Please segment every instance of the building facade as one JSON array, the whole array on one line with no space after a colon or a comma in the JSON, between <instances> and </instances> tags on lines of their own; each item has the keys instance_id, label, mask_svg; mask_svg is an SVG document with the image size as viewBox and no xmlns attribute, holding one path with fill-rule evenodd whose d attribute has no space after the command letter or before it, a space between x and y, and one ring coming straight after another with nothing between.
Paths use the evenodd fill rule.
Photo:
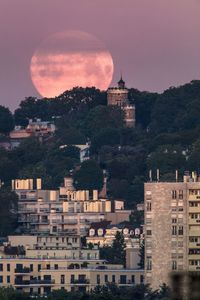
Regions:
<instances>
[{"instance_id":1,"label":"building facade","mask_svg":"<svg viewBox=\"0 0 200 300\"><path fill-rule=\"evenodd\" d=\"M100 198L97 189L90 192L87 190L83 190L75 191L72 178L64 178L64 185L57 190L42 190L42 183L40 179L35 180L31 179L19 180L13 180L12 185L12 189L17 193L19 198L18 203L18 216L19 228L22 233L37 234L58 234L62 235L77 234L82 236L86 235L91 223L101 221L105 219L111 220L116 218L125 221L131 213L131 211L124 211L124 202L121 200L111 200L107 198Z\"/></svg>"},{"instance_id":2,"label":"building facade","mask_svg":"<svg viewBox=\"0 0 200 300\"><path fill-rule=\"evenodd\" d=\"M135 127L135 105L131 104L128 99L128 94L129 92L125 85L125 83L121 76L121 78L118 83L118 87L112 87L108 88L107 95L107 104L110 105L115 106L119 106L122 110L124 113L124 120L127 127Z\"/></svg>"},{"instance_id":3,"label":"building facade","mask_svg":"<svg viewBox=\"0 0 200 300\"><path fill-rule=\"evenodd\" d=\"M155 289L159 287L162 283L170 284L170 276L173 272L196 271L200 271L200 180L195 176L191 177L187 174L182 182L150 182L145 184L145 280Z\"/></svg>"},{"instance_id":4,"label":"building facade","mask_svg":"<svg viewBox=\"0 0 200 300\"><path fill-rule=\"evenodd\" d=\"M105 285L108 283L114 283L119 286L124 287L129 287L138 284L143 283L144 279L144 275L143 271L133 267L129 264L126 270L122 265L109 264L99 258L99 250L96 248L92 249L80 247L78 237L60 237L48 236L44 237L28 236L19 236L10 236L5 246L15 247L23 244L25 249L25 256L14 255L10 256L6 253L2 253L0 259L0 287L5 287L12 286L18 290L31 294L40 295L45 295L54 290L63 289L71 291L89 292L97 286ZM71 243L66 239L71 239Z\"/></svg>"}]
</instances>

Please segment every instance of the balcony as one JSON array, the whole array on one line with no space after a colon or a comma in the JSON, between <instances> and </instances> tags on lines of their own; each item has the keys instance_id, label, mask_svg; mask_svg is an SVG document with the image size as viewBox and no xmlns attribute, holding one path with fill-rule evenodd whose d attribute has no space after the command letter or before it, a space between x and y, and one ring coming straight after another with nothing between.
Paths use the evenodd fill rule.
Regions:
<instances>
[{"instance_id":1,"label":"balcony","mask_svg":"<svg viewBox=\"0 0 200 300\"><path fill-rule=\"evenodd\" d=\"M189 206L189 210L188 208L189 212L190 213L200 213L200 206Z\"/></svg>"},{"instance_id":2,"label":"balcony","mask_svg":"<svg viewBox=\"0 0 200 300\"><path fill-rule=\"evenodd\" d=\"M30 281L30 285L50 285L55 284L55 280L49 279L31 279Z\"/></svg>"},{"instance_id":3,"label":"balcony","mask_svg":"<svg viewBox=\"0 0 200 300\"><path fill-rule=\"evenodd\" d=\"M192 225L200 225L200 219L189 218L189 224Z\"/></svg>"},{"instance_id":4,"label":"balcony","mask_svg":"<svg viewBox=\"0 0 200 300\"><path fill-rule=\"evenodd\" d=\"M194 242L189 242L188 248L195 249L200 249L200 243L196 242L198 243Z\"/></svg>"},{"instance_id":5,"label":"balcony","mask_svg":"<svg viewBox=\"0 0 200 300\"><path fill-rule=\"evenodd\" d=\"M131 286L134 285L134 282L130 281L132 280L120 281L119 279L118 284L122 286L123 285L127 286L127 285Z\"/></svg>"},{"instance_id":6,"label":"balcony","mask_svg":"<svg viewBox=\"0 0 200 300\"><path fill-rule=\"evenodd\" d=\"M23 280L20 278L16 278L15 281L15 285L25 286L30 284L30 281L28 280Z\"/></svg>"},{"instance_id":7,"label":"balcony","mask_svg":"<svg viewBox=\"0 0 200 300\"><path fill-rule=\"evenodd\" d=\"M24 274L30 273L31 272L29 267L25 267L23 268L15 268L15 273Z\"/></svg>"},{"instance_id":8,"label":"balcony","mask_svg":"<svg viewBox=\"0 0 200 300\"><path fill-rule=\"evenodd\" d=\"M83 278L82 279L80 278L81 279L76 279L71 281L71 284L80 285L78 284L85 285L90 284L90 283L89 279Z\"/></svg>"}]
</instances>

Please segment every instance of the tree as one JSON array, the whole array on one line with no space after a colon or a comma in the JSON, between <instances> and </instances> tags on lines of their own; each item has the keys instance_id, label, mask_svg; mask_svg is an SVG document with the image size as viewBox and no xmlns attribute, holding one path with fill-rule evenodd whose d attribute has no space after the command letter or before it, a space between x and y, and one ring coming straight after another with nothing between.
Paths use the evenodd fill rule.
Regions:
<instances>
[{"instance_id":1,"label":"tree","mask_svg":"<svg viewBox=\"0 0 200 300\"><path fill-rule=\"evenodd\" d=\"M6 187L2 187L0 190L0 236L6 236L13 233L14 231L17 227L17 202L18 198L16 194Z\"/></svg>"},{"instance_id":2,"label":"tree","mask_svg":"<svg viewBox=\"0 0 200 300\"><path fill-rule=\"evenodd\" d=\"M107 128L103 128L92 138L91 143L91 148L92 152L98 152L102 146L109 145L111 146L120 144L120 134L118 129L114 128L109 128L109 127Z\"/></svg>"},{"instance_id":3,"label":"tree","mask_svg":"<svg viewBox=\"0 0 200 300\"><path fill-rule=\"evenodd\" d=\"M98 106L90 110L82 124L81 124L86 136L90 138L96 135L104 128L122 128L124 123L123 118L123 113L119 107L111 106Z\"/></svg>"},{"instance_id":4,"label":"tree","mask_svg":"<svg viewBox=\"0 0 200 300\"><path fill-rule=\"evenodd\" d=\"M106 260L110 263L115 264L121 264L125 265L126 255L126 254L125 250L126 246L122 232L117 232L115 238L111 247L109 246L105 246L101 248L100 249L100 255L101 259L105 259Z\"/></svg>"},{"instance_id":5,"label":"tree","mask_svg":"<svg viewBox=\"0 0 200 300\"><path fill-rule=\"evenodd\" d=\"M10 132L14 127L14 122L12 114L9 109L5 107L0 105L0 133L6 134Z\"/></svg>"},{"instance_id":6,"label":"tree","mask_svg":"<svg viewBox=\"0 0 200 300\"><path fill-rule=\"evenodd\" d=\"M80 169L74 173L74 184L77 189L82 190L101 190L103 186L103 172L99 166L96 161L92 160L87 160L82 163Z\"/></svg>"}]
</instances>

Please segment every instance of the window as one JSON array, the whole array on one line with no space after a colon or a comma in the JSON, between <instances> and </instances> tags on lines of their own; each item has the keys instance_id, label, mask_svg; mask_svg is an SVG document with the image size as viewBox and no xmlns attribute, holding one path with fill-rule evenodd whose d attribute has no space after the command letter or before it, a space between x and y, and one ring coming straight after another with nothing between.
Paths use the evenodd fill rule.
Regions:
<instances>
[{"instance_id":1,"label":"window","mask_svg":"<svg viewBox=\"0 0 200 300\"><path fill-rule=\"evenodd\" d=\"M115 283L115 275L112 275L112 283Z\"/></svg>"},{"instance_id":2,"label":"window","mask_svg":"<svg viewBox=\"0 0 200 300\"><path fill-rule=\"evenodd\" d=\"M172 218L172 223L177 223L177 219L176 218Z\"/></svg>"},{"instance_id":3,"label":"window","mask_svg":"<svg viewBox=\"0 0 200 300\"><path fill-rule=\"evenodd\" d=\"M148 235L152 235L152 231L151 230L147 230L146 233Z\"/></svg>"},{"instance_id":4,"label":"window","mask_svg":"<svg viewBox=\"0 0 200 300\"><path fill-rule=\"evenodd\" d=\"M177 270L177 261L173 260L172 263L172 270Z\"/></svg>"},{"instance_id":5,"label":"window","mask_svg":"<svg viewBox=\"0 0 200 300\"><path fill-rule=\"evenodd\" d=\"M54 267L54 269L58 269L58 264L55 264Z\"/></svg>"},{"instance_id":6,"label":"window","mask_svg":"<svg viewBox=\"0 0 200 300\"><path fill-rule=\"evenodd\" d=\"M132 283L134 284L135 282L135 275L132 275L131 278Z\"/></svg>"},{"instance_id":7,"label":"window","mask_svg":"<svg viewBox=\"0 0 200 300\"><path fill-rule=\"evenodd\" d=\"M179 226L178 233L178 235L183 235L183 226Z\"/></svg>"},{"instance_id":8,"label":"window","mask_svg":"<svg viewBox=\"0 0 200 300\"><path fill-rule=\"evenodd\" d=\"M108 275L105 275L105 283L109 282L108 281Z\"/></svg>"},{"instance_id":9,"label":"window","mask_svg":"<svg viewBox=\"0 0 200 300\"><path fill-rule=\"evenodd\" d=\"M147 201L147 203L146 207L147 211L151 211L151 202L149 201Z\"/></svg>"},{"instance_id":10,"label":"window","mask_svg":"<svg viewBox=\"0 0 200 300\"><path fill-rule=\"evenodd\" d=\"M61 284L65 284L65 275L61 275L61 281L60 279Z\"/></svg>"},{"instance_id":11,"label":"window","mask_svg":"<svg viewBox=\"0 0 200 300\"><path fill-rule=\"evenodd\" d=\"M100 275L98 273L97 278L97 284L100 284Z\"/></svg>"},{"instance_id":12,"label":"window","mask_svg":"<svg viewBox=\"0 0 200 300\"><path fill-rule=\"evenodd\" d=\"M38 267L38 273L41 269L41 264L39 264Z\"/></svg>"},{"instance_id":13,"label":"window","mask_svg":"<svg viewBox=\"0 0 200 300\"><path fill-rule=\"evenodd\" d=\"M46 267L49 271L50 268L50 264L47 264Z\"/></svg>"},{"instance_id":14,"label":"window","mask_svg":"<svg viewBox=\"0 0 200 300\"><path fill-rule=\"evenodd\" d=\"M147 270L152 270L152 263L151 259L147 259Z\"/></svg>"},{"instance_id":15,"label":"window","mask_svg":"<svg viewBox=\"0 0 200 300\"><path fill-rule=\"evenodd\" d=\"M0 271L3 271L3 264L1 262L0 267Z\"/></svg>"},{"instance_id":16,"label":"window","mask_svg":"<svg viewBox=\"0 0 200 300\"><path fill-rule=\"evenodd\" d=\"M75 279L75 275L71 275L71 283L74 283Z\"/></svg>"},{"instance_id":17,"label":"window","mask_svg":"<svg viewBox=\"0 0 200 300\"><path fill-rule=\"evenodd\" d=\"M177 199L177 191L176 190L172 190L172 199Z\"/></svg>"},{"instance_id":18,"label":"window","mask_svg":"<svg viewBox=\"0 0 200 300\"><path fill-rule=\"evenodd\" d=\"M126 284L126 275L120 275L120 284Z\"/></svg>"},{"instance_id":19,"label":"window","mask_svg":"<svg viewBox=\"0 0 200 300\"><path fill-rule=\"evenodd\" d=\"M179 199L183 199L183 190L179 190Z\"/></svg>"},{"instance_id":20,"label":"window","mask_svg":"<svg viewBox=\"0 0 200 300\"><path fill-rule=\"evenodd\" d=\"M140 275L140 282L141 284L144 283L144 276L142 275Z\"/></svg>"},{"instance_id":21,"label":"window","mask_svg":"<svg viewBox=\"0 0 200 300\"><path fill-rule=\"evenodd\" d=\"M3 283L3 276L0 276L0 283Z\"/></svg>"},{"instance_id":22,"label":"window","mask_svg":"<svg viewBox=\"0 0 200 300\"><path fill-rule=\"evenodd\" d=\"M30 264L30 270L32 273L33 269L33 264Z\"/></svg>"},{"instance_id":23,"label":"window","mask_svg":"<svg viewBox=\"0 0 200 300\"><path fill-rule=\"evenodd\" d=\"M7 276L7 283L10 283L10 276Z\"/></svg>"},{"instance_id":24,"label":"window","mask_svg":"<svg viewBox=\"0 0 200 300\"><path fill-rule=\"evenodd\" d=\"M176 235L177 233L177 226L172 226L172 235Z\"/></svg>"},{"instance_id":25,"label":"window","mask_svg":"<svg viewBox=\"0 0 200 300\"><path fill-rule=\"evenodd\" d=\"M10 272L10 264L7 264L7 271Z\"/></svg>"}]
</instances>

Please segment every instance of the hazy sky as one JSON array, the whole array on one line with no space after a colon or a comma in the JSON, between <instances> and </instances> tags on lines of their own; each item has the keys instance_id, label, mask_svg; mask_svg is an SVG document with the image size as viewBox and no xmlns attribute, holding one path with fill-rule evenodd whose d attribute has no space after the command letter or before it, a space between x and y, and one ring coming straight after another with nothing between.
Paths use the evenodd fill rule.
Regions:
<instances>
[{"instance_id":1,"label":"hazy sky","mask_svg":"<svg viewBox=\"0 0 200 300\"><path fill-rule=\"evenodd\" d=\"M8 106L13 110L27 96L39 96L31 81L30 72L30 61L33 54L40 43L50 35L64 30L81 30L94 35L104 43L112 55L114 63L114 73L112 85L117 81L121 70L128 87L134 87L141 90L162 91L170 86L176 86L190 81L194 79L200 79L200 0L0 0L0 104Z\"/></svg>"}]
</instances>

